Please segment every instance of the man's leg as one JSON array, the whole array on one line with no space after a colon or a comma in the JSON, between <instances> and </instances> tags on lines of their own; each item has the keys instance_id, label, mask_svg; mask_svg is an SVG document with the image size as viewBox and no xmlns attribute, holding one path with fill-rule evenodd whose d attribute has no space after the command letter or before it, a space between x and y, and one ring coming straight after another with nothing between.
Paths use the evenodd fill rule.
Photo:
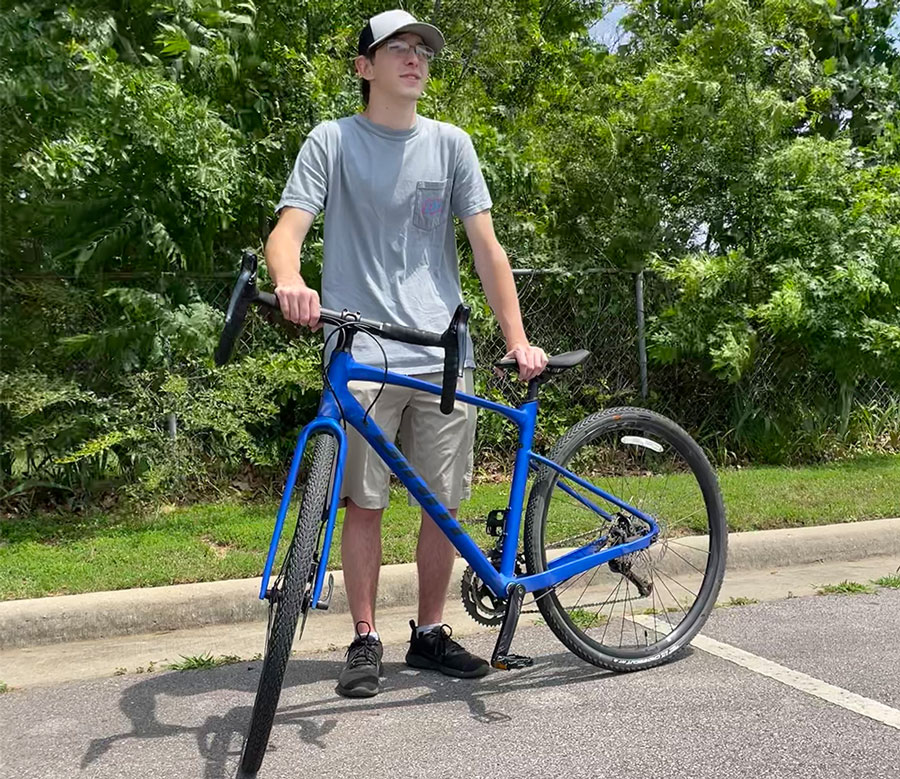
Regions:
<instances>
[{"instance_id":1,"label":"man's leg","mask_svg":"<svg viewBox=\"0 0 900 779\"><path fill-rule=\"evenodd\" d=\"M451 639L452 629L443 624L443 611L455 556L455 549L431 518L423 512L422 521L417 548L417 564L419 579L419 593L418 626L411 621L410 647L406 656L406 663L413 667L440 671L446 675L462 678L474 678L483 676L488 673L489 667L486 661L472 654ZM451 514L456 518L457 511L452 509Z\"/></svg>"},{"instance_id":2,"label":"man's leg","mask_svg":"<svg viewBox=\"0 0 900 779\"><path fill-rule=\"evenodd\" d=\"M460 501L469 496L476 420L476 409L458 402L450 416L440 412L440 396L423 393L413 393L400 427L401 443L411 462L433 492L455 518ZM419 583L419 598L418 625L435 625L441 622L456 553L453 546L431 517L423 509L416 554ZM471 394L474 389L473 373L468 369L459 382L458 388ZM421 377L428 381L440 384L443 378L440 373Z\"/></svg>"},{"instance_id":3,"label":"man's leg","mask_svg":"<svg viewBox=\"0 0 900 779\"><path fill-rule=\"evenodd\" d=\"M419 590L418 625L433 625L442 623L444 606L451 577L456 551L445 535L427 513L423 509L421 524L416 552ZM456 517L457 511L451 509L450 514Z\"/></svg>"},{"instance_id":4,"label":"man's leg","mask_svg":"<svg viewBox=\"0 0 900 779\"><path fill-rule=\"evenodd\" d=\"M375 606L382 551L381 525L384 508L388 505L390 469L353 427L347 426L347 452L343 482L339 496L346 508L343 520L341 544L345 587L354 626L364 621L375 632ZM410 390L394 386L385 386L379 395L380 385L368 382L351 382L347 387L364 408L371 408L371 420L377 424L389 440L396 438L404 409L411 394Z\"/></svg>"},{"instance_id":5,"label":"man's leg","mask_svg":"<svg viewBox=\"0 0 900 779\"><path fill-rule=\"evenodd\" d=\"M384 508L388 504L389 469L354 429L347 429L348 445L345 475L339 498L346 500L341 543L345 587L354 626L354 637L348 649L346 664L339 676L336 690L339 694L350 697L369 697L379 692L382 667L382 644L375 630L375 604L382 552L381 535L381 521ZM409 392L403 388L387 387L372 410L372 417L390 439L395 437ZM371 405L379 389L377 385L355 386L351 383L351 391L366 408Z\"/></svg>"},{"instance_id":6,"label":"man's leg","mask_svg":"<svg viewBox=\"0 0 900 779\"><path fill-rule=\"evenodd\" d=\"M408 452L409 459L433 492L455 517L460 501L468 497L472 460L475 424L475 409L459 403L451 415L440 413L438 396L418 392L411 400L401 427L401 439ZM412 633L405 663L413 667L432 669L454 677L471 678L482 676L489 671L487 662L471 654L450 638L451 630L442 625L443 610L455 556L454 548L432 519L424 511L417 548L417 565L419 577L419 626L411 622ZM461 388L472 393L472 374L468 370ZM434 375L427 380L440 383L441 375Z\"/></svg>"},{"instance_id":7,"label":"man's leg","mask_svg":"<svg viewBox=\"0 0 900 779\"><path fill-rule=\"evenodd\" d=\"M357 506L351 499L347 498L341 541L343 575L348 602L354 625L364 621L371 631L375 632L375 603L382 556L381 522L383 509L367 509Z\"/></svg>"}]
</instances>

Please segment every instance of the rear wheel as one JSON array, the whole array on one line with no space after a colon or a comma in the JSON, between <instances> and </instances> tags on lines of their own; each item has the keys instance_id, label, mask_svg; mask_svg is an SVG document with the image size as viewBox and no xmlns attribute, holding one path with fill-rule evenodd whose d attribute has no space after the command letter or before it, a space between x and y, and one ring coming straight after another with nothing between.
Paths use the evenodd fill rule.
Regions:
<instances>
[{"instance_id":1,"label":"rear wheel","mask_svg":"<svg viewBox=\"0 0 900 779\"><path fill-rule=\"evenodd\" d=\"M261 674L240 766L245 774L254 775L260 768L268 742L298 621L302 615L305 624L316 567L314 557L320 527L324 520L334 461L335 441L329 434L316 437L311 465L301 500L298 522L280 572L271 588L269 625Z\"/></svg>"},{"instance_id":2,"label":"rear wheel","mask_svg":"<svg viewBox=\"0 0 900 779\"><path fill-rule=\"evenodd\" d=\"M679 653L699 631L716 601L724 573L727 542L725 514L716 475L698 444L680 427L665 417L643 409L618 407L589 416L566 433L548 457L576 475L653 518L660 528L657 540L646 549L620 557L535 594L539 610L554 634L575 654L594 665L617 671L639 670L657 665ZM641 537L650 527L637 516L588 491L544 465L531 490L525 520L524 548L528 573L544 572L554 557L594 541L598 550ZM608 520L578 500L577 495L592 502L612 517Z\"/></svg>"}]
</instances>

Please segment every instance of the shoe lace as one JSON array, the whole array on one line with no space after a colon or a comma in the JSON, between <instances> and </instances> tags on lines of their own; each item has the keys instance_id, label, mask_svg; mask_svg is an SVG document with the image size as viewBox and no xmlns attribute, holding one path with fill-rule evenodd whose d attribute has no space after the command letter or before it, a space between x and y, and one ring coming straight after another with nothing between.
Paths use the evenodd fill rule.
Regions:
<instances>
[{"instance_id":1,"label":"shoe lace","mask_svg":"<svg viewBox=\"0 0 900 779\"><path fill-rule=\"evenodd\" d=\"M347 649L348 666L352 668L364 665L377 665L378 661L378 657L376 649L378 640L371 636L371 629L368 623L361 621L356 624L357 636ZM365 625L366 630L364 634L358 626Z\"/></svg>"},{"instance_id":2,"label":"shoe lace","mask_svg":"<svg viewBox=\"0 0 900 779\"><path fill-rule=\"evenodd\" d=\"M440 645L440 654L451 654L464 653L467 651L458 643L452 639L452 626L443 623L437 630L437 638Z\"/></svg>"}]
</instances>

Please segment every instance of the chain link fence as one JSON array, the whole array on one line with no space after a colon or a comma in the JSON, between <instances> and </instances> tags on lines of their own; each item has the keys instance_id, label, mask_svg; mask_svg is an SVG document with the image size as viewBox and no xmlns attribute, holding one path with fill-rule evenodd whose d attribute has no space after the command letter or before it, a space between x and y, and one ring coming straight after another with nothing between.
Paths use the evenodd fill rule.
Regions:
<instances>
[{"instance_id":1,"label":"chain link fence","mask_svg":"<svg viewBox=\"0 0 900 779\"><path fill-rule=\"evenodd\" d=\"M780 462L811 460L841 451L841 447L900 450L900 394L883 380L868 377L852 387L841 387L834 375L816 366L800 348L763 338L758 342L752 368L736 384L730 384L689 363L662 365L648 360L643 314L651 321L675 300L675 291L657 276L601 269L576 273L515 270L525 326L530 339L551 354L582 348L592 351L592 357L580 368L553 379L545 393L550 396L541 409L566 421L548 432L548 439L585 413L621 403L648 407L670 416L695 436L718 462L735 462L749 458ZM486 366L503 354L503 339L495 325L475 345L479 365ZM485 379L483 389L512 403L524 394L511 374ZM489 430L494 442L481 441L482 448L497 447L505 457L515 445L514 437Z\"/></svg>"},{"instance_id":2,"label":"chain link fence","mask_svg":"<svg viewBox=\"0 0 900 779\"><path fill-rule=\"evenodd\" d=\"M871 440L887 437L889 445L900 448L900 395L883 381L868 379L848 392L830 375L814 367L802 352L768 341L759 342L753 367L736 385L727 384L688 364L660 365L647 361L641 309L650 321L672 301L674 292L655 276L607 269L585 270L577 273L516 269L515 275L525 328L530 340L552 354L584 348L591 352L591 358L581 366L556 377L542 389L542 425L538 445L548 444L584 414L617 404L644 405L671 416L693 434L721 462L764 453L764 460L813 459L823 453L823 441L845 436L855 425ZM101 292L120 285L168 294L178 289L180 299L201 299L219 311L225 311L235 275L232 271L213 274L109 274L101 278L78 279L38 276L0 277L0 292L9 296L25 286L51 282L91 290L99 301ZM511 372L497 375L489 368L505 354L505 342L493 317L484 315L484 306L477 306L472 326L476 347L477 393L508 403L522 402L524 387ZM479 449L506 460L515 447L514 431L494 415L480 414ZM252 316L242 337L241 354L277 342L271 328L258 316ZM81 324L83 333L97 318L89 315ZM780 451L790 441L795 453Z\"/></svg>"},{"instance_id":3,"label":"chain link fence","mask_svg":"<svg viewBox=\"0 0 900 779\"><path fill-rule=\"evenodd\" d=\"M576 395L589 388L591 397L630 398L640 391L640 367L638 357L638 336L633 275L602 270L587 271L575 274L516 269L515 274L524 326L530 341L544 349L549 355L581 349L588 349L593 356L579 368L552 379L555 386ZM505 342L498 326L492 320L486 327L476 328L476 363L482 367L489 367L505 354ZM486 383L487 389L512 401L524 394L513 373L505 373L499 377L492 374Z\"/></svg>"}]
</instances>

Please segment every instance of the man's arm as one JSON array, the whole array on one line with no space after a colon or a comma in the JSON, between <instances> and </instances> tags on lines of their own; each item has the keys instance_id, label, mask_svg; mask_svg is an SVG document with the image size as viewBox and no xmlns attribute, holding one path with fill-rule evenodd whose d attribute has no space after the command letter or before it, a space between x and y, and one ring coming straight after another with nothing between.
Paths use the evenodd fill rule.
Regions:
<instances>
[{"instance_id":1,"label":"man's arm","mask_svg":"<svg viewBox=\"0 0 900 779\"><path fill-rule=\"evenodd\" d=\"M507 255L497 240L493 227L490 211L482 211L462 219L473 253L474 263L488 302L498 320L507 344L507 354L504 359L515 358L519 365L519 376L521 380L528 381L541 373L547 365L547 357L542 349L530 345L524 330L516 288Z\"/></svg>"},{"instance_id":2,"label":"man's arm","mask_svg":"<svg viewBox=\"0 0 900 779\"><path fill-rule=\"evenodd\" d=\"M300 208L284 207L281 212L278 222L270 234L265 247L265 255L268 271L275 284L275 291L284 317L290 321L317 329L320 312L319 294L306 285L300 273L300 255L303 242L315 218L314 214Z\"/></svg>"}]
</instances>

